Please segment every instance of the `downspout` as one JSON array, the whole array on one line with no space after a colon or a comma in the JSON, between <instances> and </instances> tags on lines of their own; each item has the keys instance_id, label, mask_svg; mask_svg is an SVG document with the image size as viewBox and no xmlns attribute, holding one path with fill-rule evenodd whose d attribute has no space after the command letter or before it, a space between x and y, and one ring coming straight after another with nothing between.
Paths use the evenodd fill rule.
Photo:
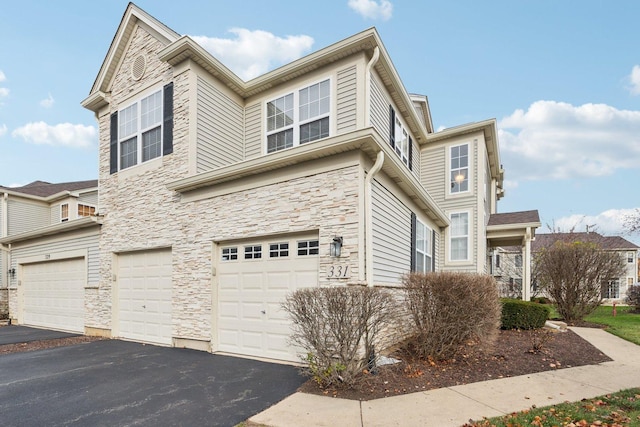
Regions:
<instances>
[{"instance_id":1,"label":"downspout","mask_svg":"<svg viewBox=\"0 0 640 427\"><path fill-rule=\"evenodd\" d=\"M372 230L372 212L373 208L372 203L372 181L374 177L381 169L383 165L385 157L383 151L379 151L377 155L375 163L368 173L365 179L365 259L366 281L368 287L373 287L373 253Z\"/></svg>"},{"instance_id":2,"label":"downspout","mask_svg":"<svg viewBox=\"0 0 640 427\"><path fill-rule=\"evenodd\" d=\"M381 168L384 161L384 154L381 150L377 156L376 161L371 169L365 178L364 199L364 218L365 228L364 232L365 248L365 258L364 279L368 286L373 286L373 258L372 254L373 250L372 237L372 204L371 197L372 187L371 183L375 175ZM364 113L365 125L367 128L371 126L371 75L372 69L379 59L380 54L379 47L375 46L372 57L367 64L365 70L365 105Z\"/></svg>"},{"instance_id":3,"label":"downspout","mask_svg":"<svg viewBox=\"0 0 640 427\"><path fill-rule=\"evenodd\" d=\"M365 127L370 127L371 125L370 109L371 103L371 71L373 67L377 62L379 58L379 48L377 45L374 49L374 53L371 59L367 64L365 72Z\"/></svg>"}]
</instances>

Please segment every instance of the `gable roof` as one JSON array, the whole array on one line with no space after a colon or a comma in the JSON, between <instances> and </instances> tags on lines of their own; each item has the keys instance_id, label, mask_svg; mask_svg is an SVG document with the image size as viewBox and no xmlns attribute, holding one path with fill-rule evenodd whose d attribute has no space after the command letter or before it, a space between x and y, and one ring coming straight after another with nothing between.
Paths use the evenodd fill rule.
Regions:
<instances>
[{"instance_id":1,"label":"gable roof","mask_svg":"<svg viewBox=\"0 0 640 427\"><path fill-rule=\"evenodd\" d=\"M96 78L90 91L89 96L82 104L84 106L95 111L102 106L106 105L106 93L109 92L109 86L114 75L123 58L130 39L137 23L143 25L148 32L152 33L155 37L166 45L171 43L180 38L180 35L159 21L131 2L130 2L127 7Z\"/></svg>"},{"instance_id":2,"label":"gable roof","mask_svg":"<svg viewBox=\"0 0 640 427\"><path fill-rule=\"evenodd\" d=\"M620 236L604 236L596 232L572 232L570 233L553 233L537 234L536 238L532 243L532 249L534 252L551 246L559 241L572 242L576 241L594 243L606 250L639 250L640 246L628 241Z\"/></svg>"},{"instance_id":3,"label":"gable roof","mask_svg":"<svg viewBox=\"0 0 640 427\"><path fill-rule=\"evenodd\" d=\"M364 52L372 59L377 48L379 55L373 66L379 74L381 82L388 88L388 92L409 126L418 144L425 144L427 135L433 131L429 129L430 123L424 124L413 106L413 101L404 86L375 28L370 28L296 60L246 82L235 74L204 48L188 36L182 36L167 27L132 3L129 3L121 22L89 95L81 104L86 108L96 112L109 104L109 85L113 76L124 56L129 40L136 25L141 25L167 46L158 53L159 59L175 66L188 59L192 60L241 97L246 98L287 82L296 77L360 52Z\"/></svg>"},{"instance_id":4,"label":"gable roof","mask_svg":"<svg viewBox=\"0 0 640 427\"><path fill-rule=\"evenodd\" d=\"M98 180L88 180L86 181L78 181L59 183L50 183L42 181L35 181L24 186L20 187L8 187L0 186L0 192L7 192L16 193L43 198L47 198L64 192L72 192L82 190L94 189L98 187Z\"/></svg>"}]
</instances>

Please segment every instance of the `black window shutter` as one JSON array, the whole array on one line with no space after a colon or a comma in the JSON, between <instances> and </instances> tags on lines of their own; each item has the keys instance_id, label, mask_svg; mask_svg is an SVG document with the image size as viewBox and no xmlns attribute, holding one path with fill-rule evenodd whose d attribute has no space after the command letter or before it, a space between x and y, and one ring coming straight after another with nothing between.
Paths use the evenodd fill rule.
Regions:
<instances>
[{"instance_id":1,"label":"black window shutter","mask_svg":"<svg viewBox=\"0 0 640 427\"><path fill-rule=\"evenodd\" d=\"M432 245L432 249L431 254L432 252L432 258L431 263L432 261L432 266L431 271L435 273L436 263L436 241L435 243L436 235L435 230L432 230L432 237L431 241Z\"/></svg>"},{"instance_id":2,"label":"black window shutter","mask_svg":"<svg viewBox=\"0 0 640 427\"><path fill-rule=\"evenodd\" d=\"M164 86L164 94L163 117L163 155L167 155L173 153L173 82Z\"/></svg>"},{"instance_id":3,"label":"black window shutter","mask_svg":"<svg viewBox=\"0 0 640 427\"><path fill-rule=\"evenodd\" d=\"M390 121L389 140L390 146L395 149L395 112L392 106L390 104L389 108L390 114Z\"/></svg>"},{"instance_id":4,"label":"black window shutter","mask_svg":"<svg viewBox=\"0 0 640 427\"><path fill-rule=\"evenodd\" d=\"M408 151L409 149L408 156L408 166L410 170L412 170L413 152L413 145L412 138L409 136L408 140L409 144Z\"/></svg>"},{"instance_id":5,"label":"black window shutter","mask_svg":"<svg viewBox=\"0 0 640 427\"><path fill-rule=\"evenodd\" d=\"M416 214L412 212L411 215L411 252L410 269L412 272L416 271L416 251L417 229L417 219Z\"/></svg>"},{"instance_id":6,"label":"black window shutter","mask_svg":"<svg viewBox=\"0 0 640 427\"><path fill-rule=\"evenodd\" d=\"M118 112L111 114L110 119L110 174L116 173L118 170Z\"/></svg>"}]
</instances>

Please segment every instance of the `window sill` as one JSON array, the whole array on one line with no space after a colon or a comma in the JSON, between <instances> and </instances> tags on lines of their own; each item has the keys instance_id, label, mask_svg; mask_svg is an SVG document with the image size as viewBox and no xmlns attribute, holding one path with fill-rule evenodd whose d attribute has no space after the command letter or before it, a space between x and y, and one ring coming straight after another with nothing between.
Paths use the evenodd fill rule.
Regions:
<instances>
[{"instance_id":1,"label":"window sill","mask_svg":"<svg viewBox=\"0 0 640 427\"><path fill-rule=\"evenodd\" d=\"M161 156L148 161L135 166L124 169L117 172L118 180L125 180L135 176L137 176L153 170L157 169L161 167L163 163L163 156Z\"/></svg>"}]
</instances>

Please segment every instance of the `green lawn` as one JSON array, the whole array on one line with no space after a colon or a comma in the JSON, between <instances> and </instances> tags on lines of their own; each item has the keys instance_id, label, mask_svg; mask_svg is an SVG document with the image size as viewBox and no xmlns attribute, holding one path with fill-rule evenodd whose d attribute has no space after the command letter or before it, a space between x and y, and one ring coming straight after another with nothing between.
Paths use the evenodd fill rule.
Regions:
<instances>
[{"instance_id":1,"label":"green lawn","mask_svg":"<svg viewBox=\"0 0 640 427\"><path fill-rule=\"evenodd\" d=\"M563 426L612 426L627 427L638 426L640 422L640 388L634 388L591 399L573 403L565 403L542 408L537 408L505 416L488 419L465 425L465 427L513 427L536 426L540 427Z\"/></svg>"},{"instance_id":2,"label":"green lawn","mask_svg":"<svg viewBox=\"0 0 640 427\"><path fill-rule=\"evenodd\" d=\"M593 314L588 316L583 320L590 322L605 325L607 326L607 331L613 334L640 346L640 314L634 313L630 313L630 307L617 307L617 315L613 317L613 308L610 306L599 306Z\"/></svg>"}]
</instances>

